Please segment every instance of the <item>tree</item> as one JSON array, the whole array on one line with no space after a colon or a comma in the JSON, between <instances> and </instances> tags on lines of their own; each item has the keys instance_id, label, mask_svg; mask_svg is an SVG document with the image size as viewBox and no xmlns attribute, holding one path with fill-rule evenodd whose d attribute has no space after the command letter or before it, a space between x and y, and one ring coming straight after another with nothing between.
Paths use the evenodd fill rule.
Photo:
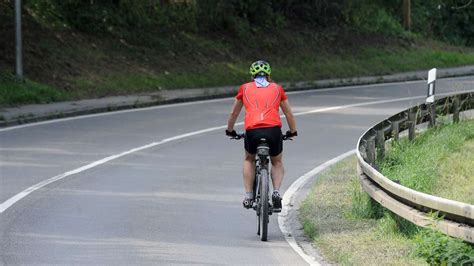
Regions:
<instances>
[{"instance_id":1,"label":"tree","mask_svg":"<svg viewBox=\"0 0 474 266\"><path fill-rule=\"evenodd\" d=\"M411 30L411 0L403 0L403 25L406 31L407 30Z\"/></svg>"}]
</instances>

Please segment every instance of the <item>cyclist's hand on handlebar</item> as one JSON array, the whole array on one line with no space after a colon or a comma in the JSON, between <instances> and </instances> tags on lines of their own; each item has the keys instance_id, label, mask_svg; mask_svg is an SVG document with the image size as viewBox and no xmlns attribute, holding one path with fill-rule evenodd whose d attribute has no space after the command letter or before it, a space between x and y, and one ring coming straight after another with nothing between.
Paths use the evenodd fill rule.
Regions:
<instances>
[{"instance_id":1,"label":"cyclist's hand on handlebar","mask_svg":"<svg viewBox=\"0 0 474 266\"><path fill-rule=\"evenodd\" d=\"M230 130L225 130L226 135L234 138L238 136L237 132L235 130L229 131Z\"/></svg>"},{"instance_id":2,"label":"cyclist's hand on handlebar","mask_svg":"<svg viewBox=\"0 0 474 266\"><path fill-rule=\"evenodd\" d=\"M289 129L283 137L284 140L290 139L290 141L293 137L298 136L298 135L297 131L291 132Z\"/></svg>"},{"instance_id":3,"label":"cyclist's hand on handlebar","mask_svg":"<svg viewBox=\"0 0 474 266\"><path fill-rule=\"evenodd\" d=\"M231 139L235 139L237 140L241 139L245 137L245 133L238 133L234 130L230 131L226 130L226 135L231 137Z\"/></svg>"}]
</instances>

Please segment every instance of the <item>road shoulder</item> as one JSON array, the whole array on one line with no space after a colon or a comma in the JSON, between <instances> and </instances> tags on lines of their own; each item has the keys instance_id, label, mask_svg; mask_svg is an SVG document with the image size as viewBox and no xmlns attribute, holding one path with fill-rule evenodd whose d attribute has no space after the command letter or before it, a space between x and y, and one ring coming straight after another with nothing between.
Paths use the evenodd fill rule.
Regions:
<instances>
[{"instance_id":1,"label":"road shoulder","mask_svg":"<svg viewBox=\"0 0 474 266\"><path fill-rule=\"evenodd\" d=\"M98 99L91 99L75 101L62 102L47 104L27 105L15 107L8 107L0 108L0 127L4 127L33 122L98 113L168 104L175 103L229 97L234 96L237 90L237 86L224 86L211 88L168 90L145 94L107 97ZM288 91L296 91L346 86L398 82L425 79L427 75L427 70L422 70L389 75L361 77L313 81L291 82L282 82L281 85ZM474 66L464 66L455 68L438 69L438 78L448 77L465 76L474 74Z\"/></svg>"}]
</instances>

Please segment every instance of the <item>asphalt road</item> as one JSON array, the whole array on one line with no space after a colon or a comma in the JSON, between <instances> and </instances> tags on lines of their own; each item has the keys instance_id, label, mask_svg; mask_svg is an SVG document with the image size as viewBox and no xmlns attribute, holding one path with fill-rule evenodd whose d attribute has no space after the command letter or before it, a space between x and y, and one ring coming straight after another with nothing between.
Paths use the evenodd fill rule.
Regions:
<instances>
[{"instance_id":1,"label":"asphalt road","mask_svg":"<svg viewBox=\"0 0 474 266\"><path fill-rule=\"evenodd\" d=\"M241 162L243 158L243 142L227 140L221 128L203 133L172 139L147 149L140 150L66 177L33 192L4 210L0 215L0 264L269 264L304 265L305 261L287 244L278 227L277 216L271 218L268 242L262 242L257 238L254 212L242 209L243 188L241 174ZM209 128L225 125L233 99L222 99L213 101L176 105L68 120L56 123L43 124L0 132L0 204L39 182L110 156L168 138ZM299 136L296 140L284 144L284 159L286 170L283 191L299 177L320 164L344 152L354 149L358 138L368 127L392 114L424 100L426 85L423 81L309 91L289 94L290 102L297 117ZM474 89L474 77L438 80L437 93ZM322 110L311 113L304 113L312 110Z\"/></svg>"}]
</instances>

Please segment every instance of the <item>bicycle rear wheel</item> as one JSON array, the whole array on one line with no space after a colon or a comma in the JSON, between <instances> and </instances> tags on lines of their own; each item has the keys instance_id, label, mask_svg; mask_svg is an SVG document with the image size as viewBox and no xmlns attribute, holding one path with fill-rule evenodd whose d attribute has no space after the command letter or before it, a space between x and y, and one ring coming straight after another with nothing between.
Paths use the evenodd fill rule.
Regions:
<instances>
[{"instance_id":1,"label":"bicycle rear wheel","mask_svg":"<svg viewBox=\"0 0 474 266\"><path fill-rule=\"evenodd\" d=\"M260 211L259 207L260 189L258 186L258 175L256 175L254 180L253 187L253 195L255 202L256 206L257 206L255 210L256 211L257 229L257 235L260 235L260 214L259 216Z\"/></svg>"},{"instance_id":2,"label":"bicycle rear wheel","mask_svg":"<svg viewBox=\"0 0 474 266\"><path fill-rule=\"evenodd\" d=\"M260 198L260 218L259 222L260 230L260 235L261 241L267 241L268 226L269 220L269 184L268 170L266 169L261 169L260 178L261 185L260 188L260 193L261 191Z\"/></svg>"}]
</instances>

